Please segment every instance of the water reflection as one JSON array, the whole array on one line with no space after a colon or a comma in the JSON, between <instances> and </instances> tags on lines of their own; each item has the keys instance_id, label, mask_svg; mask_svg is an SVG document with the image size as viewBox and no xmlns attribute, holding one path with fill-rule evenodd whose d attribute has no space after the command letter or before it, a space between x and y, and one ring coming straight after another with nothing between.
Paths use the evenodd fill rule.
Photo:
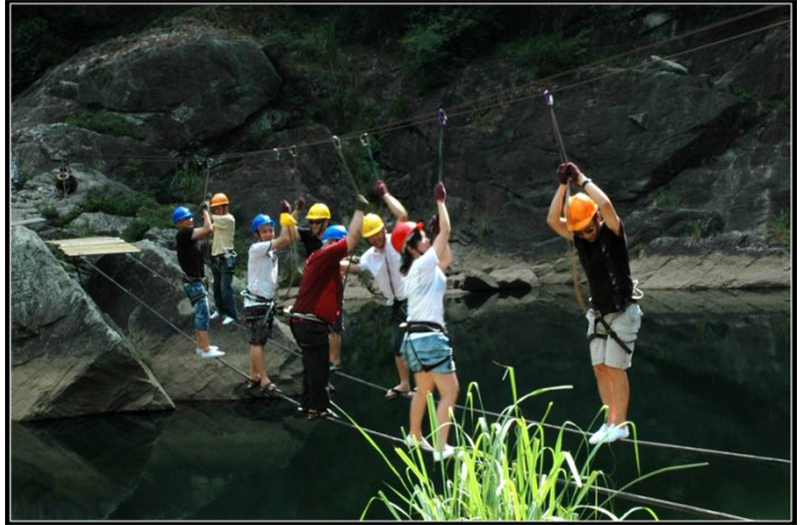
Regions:
<instances>
[{"instance_id":1,"label":"water reflection","mask_svg":"<svg viewBox=\"0 0 800 525\"><path fill-rule=\"evenodd\" d=\"M357 519L369 500L392 476L377 454L354 430L326 422L307 422L286 402L245 400L231 403L182 404L174 413L73 419L12 426L12 518L52 520L79 519L275 519ZM642 439L779 457L790 456L790 327L788 294L649 293L642 305L645 314L630 379L632 390L630 413ZM468 381L478 381L486 408L499 411L511 398L509 381L503 380L504 366L514 366L519 392L555 385L574 385L572 390L552 393L525 403L525 415L537 420L553 402L548 422L572 421L585 428L595 416L599 403L588 357L584 320L567 291L519 296L473 295L448 301L446 317L455 346L456 365L465 392ZM657 449L640 450L643 472L674 464L709 461L709 467L648 480L631 491L753 518L786 519L789 515L789 468ZM400 342L391 330L387 308L371 303L351 308L343 353L346 373L389 387L396 381L391 350ZM382 391L335 376L336 401L364 426L397 435L408 420L407 400L384 401ZM623 445L604 449L595 464L621 482L637 477L632 447ZM697 518L656 509L663 519ZM377 505L367 518L390 518ZM390 455L392 444L380 443Z\"/></svg>"}]
</instances>

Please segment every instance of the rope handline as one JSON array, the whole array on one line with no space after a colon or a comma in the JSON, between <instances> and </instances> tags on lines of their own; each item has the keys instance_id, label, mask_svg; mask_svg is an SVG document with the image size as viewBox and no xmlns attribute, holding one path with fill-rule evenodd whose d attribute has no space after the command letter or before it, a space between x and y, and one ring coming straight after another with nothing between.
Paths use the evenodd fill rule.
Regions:
<instances>
[{"instance_id":1,"label":"rope handline","mask_svg":"<svg viewBox=\"0 0 800 525\"><path fill-rule=\"evenodd\" d=\"M654 47L678 40L750 17L783 5L771 5L751 12L705 26L674 37L642 46L633 50L589 63L575 68L538 79L533 83L507 89L485 97L481 97L451 108L451 116L459 116L502 106L539 96L535 94L465 111L456 111L485 100L492 100L510 93L514 93L541 86L542 83L586 69L594 67ZM433 118L420 116L340 135L345 140L349 140L365 133L386 133L431 122ZM709 43L664 57L669 59L701 50L716 45L788 24L792 20L786 20ZM178 162L192 158L167 155L159 156L153 155L127 155L124 159L138 159L153 162ZM256 150L248 152L221 154L214 158L219 161L261 155L270 150ZM611 75L605 75L560 88L551 90L555 92L571 88L604 78ZM327 140L302 143L294 146L302 148L328 144ZM292 146L284 146L273 149L287 150ZM626 71L634 68L622 68Z\"/></svg>"},{"instance_id":2,"label":"rope handline","mask_svg":"<svg viewBox=\"0 0 800 525\"><path fill-rule=\"evenodd\" d=\"M338 155L341 161L347 175L353 187L354 191L356 195L360 194L360 191L350 170L347 162L343 154L342 149L341 141L339 137L333 134L331 140Z\"/></svg>"},{"instance_id":3,"label":"rope handline","mask_svg":"<svg viewBox=\"0 0 800 525\"><path fill-rule=\"evenodd\" d=\"M366 148L369 160L370 160L372 171L372 180L373 182L378 179L377 166L373 154L370 142L368 133L365 133L360 136L360 141L362 145Z\"/></svg>"},{"instance_id":4,"label":"rope handline","mask_svg":"<svg viewBox=\"0 0 800 525\"><path fill-rule=\"evenodd\" d=\"M294 284L295 273L300 274L299 263L299 257L297 251L296 243L294 239L291 239L290 246L291 256L290 277L288 285L284 293L283 301L286 301ZM295 198L300 198L300 192L298 160L298 153L297 146L293 145L288 149L293 161L293 176L295 187Z\"/></svg>"},{"instance_id":5,"label":"rope handline","mask_svg":"<svg viewBox=\"0 0 800 525\"><path fill-rule=\"evenodd\" d=\"M787 459L754 455L720 450L656 442L636 439L636 443L639 445L712 455L737 459L767 462L772 463L791 465L791 461ZM89 265L93 267L127 293L153 312L194 343L194 339L187 335L168 320L159 314L95 266L87 261ZM587 435L591 432L578 430L573 428L525 418L526 423L532 423L556 430L562 430L576 434ZM345 373L341 371L334 371L333 373L350 380L381 391L387 391L386 387ZM470 410L501 418L503 414L485 409L455 404L454 407L464 410ZM266 341L275 347L297 356L302 356L301 353L274 341L270 338ZM246 326L234 321L233 325L248 331ZM147 268L147 265L137 260L129 254L126 255ZM629 438L624 438L619 441L628 442L634 442ZM151 271L166 281L165 278L151 269Z\"/></svg>"},{"instance_id":6,"label":"rope handline","mask_svg":"<svg viewBox=\"0 0 800 525\"><path fill-rule=\"evenodd\" d=\"M176 326L170 321L120 284L115 280L92 263L82 256L81 259L103 276L130 296L135 300L173 328L177 332L189 340L193 345L197 342L185 332ZM249 379L249 375L238 369L229 363L221 357L214 358L243 377L244 377Z\"/></svg>"},{"instance_id":7,"label":"rope handline","mask_svg":"<svg viewBox=\"0 0 800 525\"><path fill-rule=\"evenodd\" d=\"M539 87L542 83L586 69L594 67L657 46L685 38L689 36L735 22L743 18L749 17L780 6L770 6L713 24L664 40L646 45L624 53L619 54L539 79L531 83L499 92L500 96L532 88ZM428 116L419 116L395 122L340 135L343 139L348 140L366 133L377 134L416 126L437 120ZM539 96L534 94L520 98L465 111L453 111L462 108L467 107L481 101L497 99L498 94L492 94L451 108L453 115L457 116L501 106ZM720 41L713 42L675 54L667 56L674 57L689 53L715 45L777 27L791 22L791 20L786 20L730 37ZM236 158L236 157L262 154L265 150L242 153L222 154L220 158ZM302 143L297 147L309 147L327 144L328 140L321 140ZM277 149L288 149L286 145ZM556 90L551 91L559 91L567 87Z\"/></svg>"},{"instance_id":8,"label":"rope handline","mask_svg":"<svg viewBox=\"0 0 800 525\"><path fill-rule=\"evenodd\" d=\"M207 158L205 162L206 170L206 174L205 185L202 198L204 201L207 197L208 191L208 185L210 177L211 158Z\"/></svg>"},{"instance_id":9,"label":"rope handline","mask_svg":"<svg viewBox=\"0 0 800 525\"><path fill-rule=\"evenodd\" d=\"M581 311L585 312L587 309L583 294L580 288L574 240L567 239L568 250L570 258L570 264L573 281L573 289L576 300ZM559 150L560 159L562 164L567 163L568 159L562 136L557 121L554 108L554 100L552 94L549 90L545 90L544 97L549 110L553 130ZM565 193L562 208L567 223L570 223L570 211L569 207L570 191L570 182L568 178L565 189Z\"/></svg>"},{"instance_id":10,"label":"rope handline","mask_svg":"<svg viewBox=\"0 0 800 525\"><path fill-rule=\"evenodd\" d=\"M620 55L597 61L566 71L557 73L537 80L533 83L513 88L500 92L502 95L540 87L544 83L559 77L600 65L604 63L648 48L684 38L698 32L735 21L745 16L754 15L777 6L770 6L758 11L703 28L659 42L648 45ZM341 135L344 140L350 140L366 133L383 134L432 122L436 119L421 116ZM498 95L479 98L451 109L451 116L460 116L504 106L540 96L536 93L462 111L454 110L463 107L468 107L480 101L496 99ZM790 19L779 22L676 53L663 57L668 59L688 54L737 39L788 24ZM552 93L567 90L634 69L647 62L646 58L642 64L621 68L617 71L551 90ZM223 154L216 157L218 161L262 155L270 150L253 150L255 151ZM125 159L138 159L154 161L175 162L188 159L188 157L154 156L142 156L128 155ZM303 148L324 145L330 141L321 140L274 148L272 150L287 150L292 147Z\"/></svg>"},{"instance_id":11,"label":"rope handline","mask_svg":"<svg viewBox=\"0 0 800 525\"><path fill-rule=\"evenodd\" d=\"M447 122L447 116L444 109L440 108L437 113L437 118L440 125L439 129L438 152L438 182L443 182L443 147L444 135Z\"/></svg>"}]
</instances>

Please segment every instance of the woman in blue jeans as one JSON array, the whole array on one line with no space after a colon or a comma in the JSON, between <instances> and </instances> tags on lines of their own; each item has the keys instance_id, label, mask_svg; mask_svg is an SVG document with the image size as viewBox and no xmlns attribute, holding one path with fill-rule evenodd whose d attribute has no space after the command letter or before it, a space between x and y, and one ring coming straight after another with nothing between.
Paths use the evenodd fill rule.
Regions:
<instances>
[{"instance_id":1,"label":"woman in blue jeans","mask_svg":"<svg viewBox=\"0 0 800 525\"><path fill-rule=\"evenodd\" d=\"M401 347L401 353L409 368L413 372L417 390L411 402L409 434L406 439L408 444L420 443L423 448L433 451L434 460L439 461L452 455L454 450L447 442L451 409L455 404L459 391L459 384L452 355L452 350L444 322L444 297L446 289L446 277L443 271L452 261L449 240L451 229L449 217L445 203L446 193L443 183L439 182L434 189L439 221L439 232L432 243L422 229L423 223L403 222L394 227L390 240L403 258L400 270L405 276L404 284L408 300L407 331ZM422 423L426 409L428 392L439 391L440 399L437 408L436 418L440 434L435 448L430 446L422 436Z\"/></svg>"},{"instance_id":2,"label":"woman in blue jeans","mask_svg":"<svg viewBox=\"0 0 800 525\"><path fill-rule=\"evenodd\" d=\"M223 193L217 193L212 197L210 205L212 213L211 217L214 225L211 253L211 267L214 280L213 287L214 298L217 309L209 318L216 319L221 312L223 316L223 324L227 325L236 321L237 316L232 287L232 281L236 265L236 253L234 249L235 217L229 211L229 198Z\"/></svg>"}]
</instances>

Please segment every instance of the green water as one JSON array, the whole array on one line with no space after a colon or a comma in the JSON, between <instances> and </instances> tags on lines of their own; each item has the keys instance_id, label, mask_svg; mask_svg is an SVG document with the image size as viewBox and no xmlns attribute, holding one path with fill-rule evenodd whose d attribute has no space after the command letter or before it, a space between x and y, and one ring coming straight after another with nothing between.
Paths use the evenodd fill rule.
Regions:
<instances>
[{"instance_id":1,"label":"green water","mask_svg":"<svg viewBox=\"0 0 800 525\"><path fill-rule=\"evenodd\" d=\"M11 518L25 520L107 519L124 520L317 520L358 519L371 497L388 484L399 486L378 454L353 429L328 422L310 422L295 415L294 407L287 402L247 399L238 402L183 404L170 413L85 418L11 425ZM638 425L640 439L789 459L792 448L791 406L792 376L789 293L725 294L707 292L686 294L649 293L642 303L644 318L630 379L632 396L629 417ZM552 401L548 422L559 424L569 419L586 429L600 408L585 341L585 322L570 296L559 290L516 297L474 295L448 301L446 317L455 347L455 357L463 394L469 381L478 381L486 409L499 411L511 401L510 387L501 365L514 366L520 393L547 386L572 385L572 390L554 392L524 404L525 416L538 420ZM665 474L631 487L627 491L754 519L789 519L791 512L790 467L642 446L640 450L642 474L666 466L708 461L708 467ZM347 373L389 387L396 379L389 349L392 345L387 309L373 303L356 307L350 306L343 353ZM364 426L395 435L408 423L408 401L384 401L383 392L341 377L334 377L335 401ZM613 486L620 487L637 476L632 445L620 443L602 448L593 465L609 474ZM653 506L661 519L708 519ZM391 518L380 505L373 505L367 515L371 520ZM632 505L619 499L612 509L619 514ZM391 456L393 444L379 439L380 446Z\"/></svg>"}]
</instances>

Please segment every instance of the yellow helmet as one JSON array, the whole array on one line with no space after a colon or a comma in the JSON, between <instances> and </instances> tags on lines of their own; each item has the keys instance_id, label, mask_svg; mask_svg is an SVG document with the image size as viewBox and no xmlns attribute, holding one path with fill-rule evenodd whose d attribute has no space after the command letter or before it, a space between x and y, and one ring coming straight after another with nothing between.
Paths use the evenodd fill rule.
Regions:
<instances>
[{"instance_id":1,"label":"yellow helmet","mask_svg":"<svg viewBox=\"0 0 800 525\"><path fill-rule=\"evenodd\" d=\"M305 219L315 220L328 219L332 218L331 217L330 211L326 204L320 203L316 203L311 206Z\"/></svg>"},{"instance_id":2,"label":"yellow helmet","mask_svg":"<svg viewBox=\"0 0 800 525\"><path fill-rule=\"evenodd\" d=\"M578 193L570 197L568 205L569 209L569 214L566 226L569 231L579 231L587 227L597 212L598 207L591 197L584 193Z\"/></svg>"},{"instance_id":3,"label":"yellow helmet","mask_svg":"<svg viewBox=\"0 0 800 525\"><path fill-rule=\"evenodd\" d=\"M381 231L384 226L384 222L382 221L381 217L376 214L371 213L364 216L362 224L362 237L367 238L371 237L377 234Z\"/></svg>"},{"instance_id":4,"label":"yellow helmet","mask_svg":"<svg viewBox=\"0 0 800 525\"><path fill-rule=\"evenodd\" d=\"M224 205L228 205L229 203L228 197L223 193L216 193L212 198L210 203L210 207L215 207Z\"/></svg>"}]
</instances>

